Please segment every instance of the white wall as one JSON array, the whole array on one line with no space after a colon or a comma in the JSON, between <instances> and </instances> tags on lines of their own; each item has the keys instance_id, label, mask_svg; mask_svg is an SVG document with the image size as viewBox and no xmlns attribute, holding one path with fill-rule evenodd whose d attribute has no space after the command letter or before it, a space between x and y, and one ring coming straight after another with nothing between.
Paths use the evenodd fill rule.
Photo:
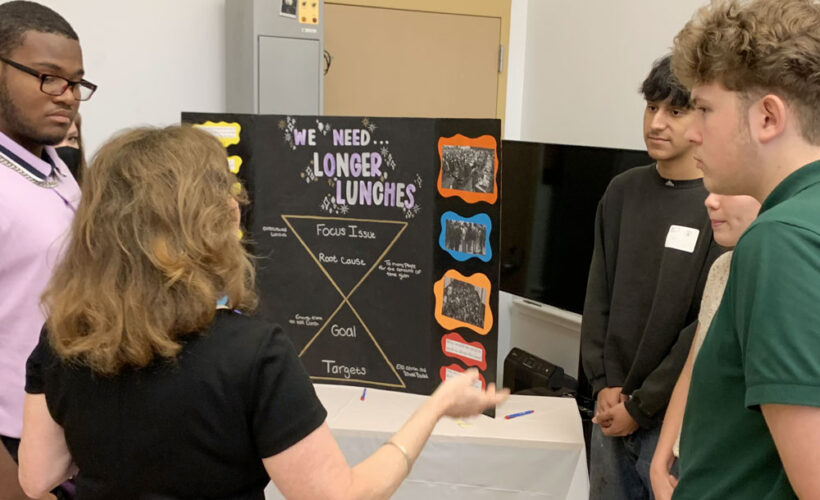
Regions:
<instances>
[{"instance_id":1,"label":"white wall","mask_svg":"<svg viewBox=\"0 0 820 500\"><path fill-rule=\"evenodd\" d=\"M508 86L505 137L510 139L643 149L640 127L643 103L637 89L654 59L668 51L675 34L705 0L658 1L654 0L512 0L511 30L508 57ZM94 151L105 139L118 130L143 124L162 125L178 122L180 111L225 111L225 0L40 0L66 17L81 37L88 79L101 86L96 96L80 107L84 119L84 135L89 153Z\"/></svg>"},{"instance_id":2,"label":"white wall","mask_svg":"<svg viewBox=\"0 0 820 500\"><path fill-rule=\"evenodd\" d=\"M181 111L225 112L225 0L37 0L59 12L70 22L79 35L83 51L87 79L100 86L91 100L81 105L80 111L83 116L83 133L88 154L95 151L104 140L120 129L143 125L167 125L179 122Z\"/></svg>"},{"instance_id":3,"label":"white wall","mask_svg":"<svg viewBox=\"0 0 820 500\"><path fill-rule=\"evenodd\" d=\"M670 50L674 36L706 0L677 0L673 1L639 0L618 1L606 0L512 0L510 48L505 138L541 142L644 149L641 130L644 103L638 89L653 61Z\"/></svg>"},{"instance_id":4,"label":"white wall","mask_svg":"<svg viewBox=\"0 0 820 500\"><path fill-rule=\"evenodd\" d=\"M526 51L528 47L527 38L527 25L529 0L511 0L511 8L510 31L507 53L507 89L504 131L504 138L513 139L519 139L521 135L524 91L526 78Z\"/></svg>"}]
</instances>

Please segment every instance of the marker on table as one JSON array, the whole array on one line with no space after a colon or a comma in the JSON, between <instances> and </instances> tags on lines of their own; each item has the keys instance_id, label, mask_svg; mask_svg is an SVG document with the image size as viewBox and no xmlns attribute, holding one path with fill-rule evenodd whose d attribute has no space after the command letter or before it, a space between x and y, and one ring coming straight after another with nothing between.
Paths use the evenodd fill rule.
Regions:
<instances>
[{"instance_id":1,"label":"marker on table","mask_svg":"<svg viewBox=\"0 0 820 500\"><path fill-rule=\"evenodd\" d=\"M525 411L509 414L504 417L506 419L511 419L523 416L534 413L534 410L528 410L526 411Z\"/></svg>"},{"instance_id":2,"label":"marker on table","mask_svg":"<svg viewBox=\"0 0 820 500\"><path fill-rule=\"evenodd\" d=\"M362 396L361 394L360 400L363 401L365 400L366 392L367 389L365 387L363 390Z\"/></svg>"}]
</instances>

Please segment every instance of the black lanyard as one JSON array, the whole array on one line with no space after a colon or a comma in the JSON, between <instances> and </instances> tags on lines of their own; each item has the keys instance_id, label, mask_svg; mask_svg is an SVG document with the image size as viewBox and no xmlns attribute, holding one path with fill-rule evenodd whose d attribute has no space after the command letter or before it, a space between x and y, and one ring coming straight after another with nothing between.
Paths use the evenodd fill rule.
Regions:
<instances>
[{"instance_id":1,"label":"black lanyard","mask_svg":"<svg viewBox=\"0 0 820 500\"><path fill-rule=\"evenodd\" d=\"M47 162L51 168L51 172L47 175L44 174L4 146L0 143L0 154L6 157L4 161L11 161L14 165L9 165L13 170L18 167L21 171L17 172L23 175L23 171L32 177L42 183L54 182L54 184L40 187L46 187L51 189L63 202L72 212L76 212L74 205L61 193L57 189L56 175L65 176L56 166L54 162L44 149L43 156L43 161ZM49 177L55 180L49 182Z\"/></svg>"},{"instance_id":2,"label":"black lanyard","mask_svg":"<svg viewBox=\"0 0 820 500\"><path fill-rule=\"evenodd\" d=\"M20 167L24 169L34 177L42 181L45 181L56 172L58 172L50 156L44 151L44 156L43 160L47 162L51 168L51 171L48 175L44 174L36 168L1 144L0 145L0 152L10 160L16 163Z\"/></svg>"}]
</instances>

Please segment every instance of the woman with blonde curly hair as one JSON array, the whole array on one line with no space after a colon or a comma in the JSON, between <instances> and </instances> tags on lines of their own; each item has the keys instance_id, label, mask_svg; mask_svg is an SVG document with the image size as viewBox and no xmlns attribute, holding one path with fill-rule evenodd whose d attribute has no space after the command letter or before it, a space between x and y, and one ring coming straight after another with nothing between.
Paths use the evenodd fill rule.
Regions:
<instances>
[{"instance_id":1,"label":"woman with blonde curly hair","mask_svg":"<svg viewBox=\"0 0 820 500\"><path fill-rule=\"evenodd\" d=\"M35 497L76 472L79 499L145 498L263 499L263 487L272 479L287 498L386 498L401 484L439 417L473 415L504 400L506 391L474 389L475 372L444 382L388 443L356 467L349 467L325 423L326 414L287 336L277 327L248 315L256 303L253 266L238 236L238 204L246 202L235 188L237 180L228 169L224 149L206 133L186 126L128 131L102 147L83 179L84 197L78 208L66 254L42 299L49 317L38 344L28 361L23 436L20 449L20 479L26 493ZM215 306L225 296L226 306Z\"/></svg>"}]
</instances>

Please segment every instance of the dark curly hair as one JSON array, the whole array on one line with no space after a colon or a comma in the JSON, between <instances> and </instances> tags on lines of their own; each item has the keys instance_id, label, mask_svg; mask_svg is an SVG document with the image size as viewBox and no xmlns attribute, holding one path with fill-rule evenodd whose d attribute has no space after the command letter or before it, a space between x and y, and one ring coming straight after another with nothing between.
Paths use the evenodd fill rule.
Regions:
<instances>
[{"instance_id":1,"label":"dark curly hair","mask_svg":"<svg viewBox=\"0 0 820 500\"><path fill-rule=\"evenodd\" d=\"M70 39L79 41L79 37L68 22L54 10L34 2L18 0L0 4L0 56L7 57L12 51L23 43L24 34L28 31L33 31L58 34Z\"/></svg>"},{"instance_id":2,"label":"dark curly hair","mask_svg":"<svg viewBox=\"0 0 820 500\"><path fill-rule=\"evenodd\" d=\"M678 80L672 72L670 61L671 57L668 54L655 62L649 74L642 84L640 90L646 101L657 102L661 102L669 98L671 105L681 107L690 107L690 94L686 87Z\"/></svg>"}]
</instances>

